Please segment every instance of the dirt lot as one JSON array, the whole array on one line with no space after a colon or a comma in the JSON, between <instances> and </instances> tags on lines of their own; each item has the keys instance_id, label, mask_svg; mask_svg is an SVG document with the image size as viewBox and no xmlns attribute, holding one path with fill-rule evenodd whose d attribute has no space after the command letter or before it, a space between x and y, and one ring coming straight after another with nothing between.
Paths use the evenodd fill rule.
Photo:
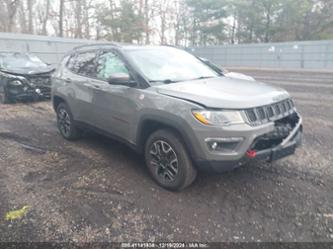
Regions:
<instances>
[{"instance_id":1,"label":"dirt lot","mask_svg":"<svg viewBox=\"0 0 333 249\"><path fill-rule=\"evenodd\" d=\"M0 105L0 241L139 241L143 240L212 241L333 241L333 74L317 73L288 73L246 70L247 73L278 86L282 86L291 92L304 119L304 144L294 156L269 164L261 163L251 164L225 174L201 174L191 187L180 193L168 192L157 186L150 178L141 157L117 142L92 134L76 142L68 142L61 138L56 128L55 116L50 104L46 102L28 104ZM5 212L21 208L25 205L31 206L28 212L22 219L12 221L4 221Z\"/></svg>"}]
</instances>

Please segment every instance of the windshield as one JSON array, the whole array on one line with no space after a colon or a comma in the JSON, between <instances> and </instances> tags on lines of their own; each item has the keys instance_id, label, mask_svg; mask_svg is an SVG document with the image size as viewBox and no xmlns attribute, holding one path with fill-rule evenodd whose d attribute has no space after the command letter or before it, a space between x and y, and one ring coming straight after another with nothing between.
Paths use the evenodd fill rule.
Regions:
<instances>
[{"instance_id":1,"label":"windshield","mask_svg":"<svg viewBox=\"0 0 333 249\"><path fill-rule=\"evenodd\" d=\"M218 73L213 70L196 58L196 57L185 51L169 47L160 47L158 48L144 49L132 50L128 51L128 55L132 61L151 82L161 82L167 83L190 80L195 79L215 77L219 76Z\"/></svg>"},{"instance_id":2,"label":"windshield","mask_svg":"<svg viewBox=\"0 0 333 249\"><path fill-rule=\"evenodd\" d=\"M0 54L0 67L4 69L26 68L43 68L47 67L47 64L42 61L36 56L31 54L17 53L10 53L6 54Z\"/></svg>"}]
</instances>

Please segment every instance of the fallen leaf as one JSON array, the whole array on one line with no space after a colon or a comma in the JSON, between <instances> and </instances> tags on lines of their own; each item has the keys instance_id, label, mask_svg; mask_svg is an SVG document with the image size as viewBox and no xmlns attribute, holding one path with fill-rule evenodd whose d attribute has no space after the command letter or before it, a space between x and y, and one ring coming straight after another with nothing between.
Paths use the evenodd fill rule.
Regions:
<instances>
[{"instance_id":1,"label":"fallen leaf","mask_svg":"<svg viewBox=\"0 0 333 249\"><path fill-rule=\"evenodd\" d=\"M24 206L24 207L18 210L10 211L6 213L5 218L6 221L10 220L14 220L22 218L28 211L30 208L30 206Z\"/></svg>"}]
</instances>

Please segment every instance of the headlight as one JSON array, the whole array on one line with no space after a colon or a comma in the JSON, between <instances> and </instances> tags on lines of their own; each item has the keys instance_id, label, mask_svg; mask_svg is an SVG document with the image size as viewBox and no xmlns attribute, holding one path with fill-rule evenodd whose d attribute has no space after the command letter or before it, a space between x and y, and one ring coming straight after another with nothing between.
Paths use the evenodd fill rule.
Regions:
<instances>
[{"instance_id":1,"label":"headlight","mask_svg":"<svg viewBox=\"0 0 333 249\"><path fill-rule=\"evenodd\" d=\"M238 111L226 111L228 110L222 111L217 111L197 110L192 111L192 112L195 118L202 123L208 125L218 125L227 126L235 124L240 124L245 123L240 112Z\"/></svg>"},{"instance_id":2,"label":"headlight","mask_svg":"<svg viewBox=\"0 0 333 249\"><path fill-rule=\"evenodd\" d=\"M9 84L12 86L21 86L22 84L23 83L19 80L12 80L14 81L10 81Z\"/></svg>"}]
</instances>

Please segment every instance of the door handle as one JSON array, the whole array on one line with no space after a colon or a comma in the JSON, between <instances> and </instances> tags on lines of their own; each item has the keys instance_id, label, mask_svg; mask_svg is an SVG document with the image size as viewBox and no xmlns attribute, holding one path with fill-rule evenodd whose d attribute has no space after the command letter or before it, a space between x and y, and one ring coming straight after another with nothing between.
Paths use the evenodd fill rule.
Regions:
<instances>
[{"instance_id":1,"label":"door handle","mask_svg":"<svg viewBox=\"0 0 333 249\"><path fill-rule=\"evenodd\" d=\"M89 83L85 83L84 86L95 89L100 89L100 86L96 84Z\"/></svg>"},{"instance_id":2,"label":"door handle","mask_svg":"<svg viewBox=\"0 0 333 249\"><path fill-rule=\"evenodd\" d=\"M92 84L92 87L96 89L100 89L100 86L98 85Z\"/></svg>"},{"instance_id":3,"label":"door handle","mask_svg":"<svg viewBox=\"0 0 333 249\"><path fill-rule=\"evenodd\" d=\"M69 78L66 78L65 80L65 84L66 82L67 84L72 82L73 81Z\"/></svg>"}]
</instances>

